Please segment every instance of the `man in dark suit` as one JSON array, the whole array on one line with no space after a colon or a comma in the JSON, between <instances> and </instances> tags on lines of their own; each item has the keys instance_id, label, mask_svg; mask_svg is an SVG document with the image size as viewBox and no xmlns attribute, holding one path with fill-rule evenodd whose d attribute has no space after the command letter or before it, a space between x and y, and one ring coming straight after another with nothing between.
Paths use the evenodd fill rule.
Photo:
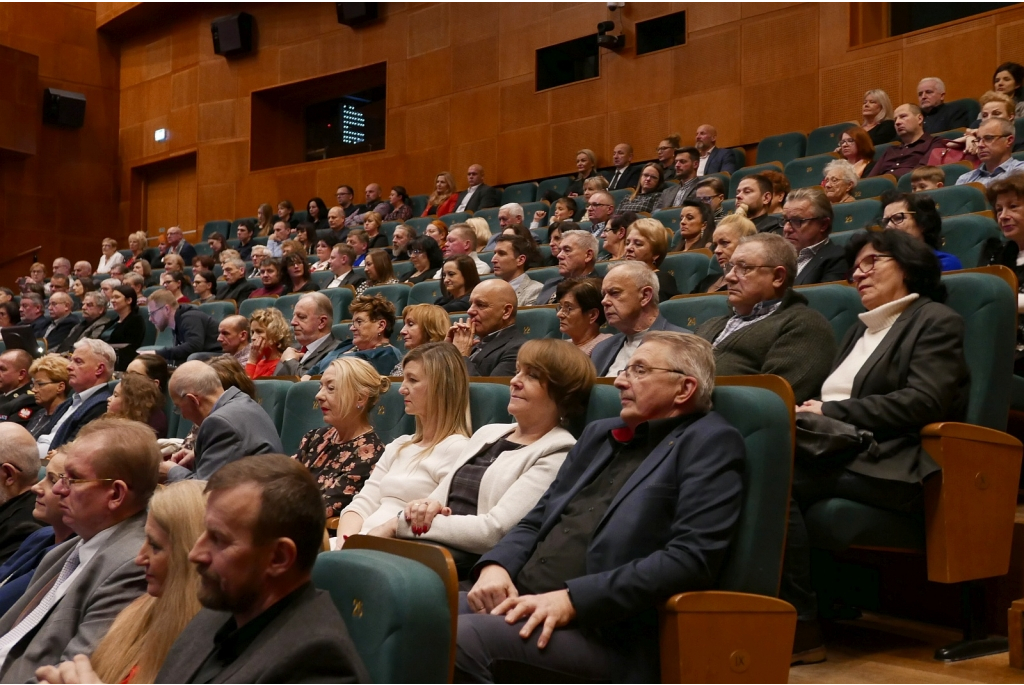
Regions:
<instances>
[{"instance_id":1,"label":"man in dark suit","mask_svg":"<svg viewBox=\"0 0 1024 685\"><path fill-rule=\"evenodd\" d=\"M598 245L597 237L586 231L577 229L563 232L560 252L558 256L558 266L559 276L546 280L534 303L540 305L553 303L558 285L567 278L584 278L598 275L594 271L594 265L597 261Z\"/></svg>"},{"instance_id":2,"label":"man in dark suit","mask_svg":"<svg viewBox=\"0 0 1024 685\"><path fill-rule=\"evenodd\" d=\"M313 587L310 574L322 543L325 520L319 485L304 467L281 454L241 459L214 473L207 486L206 530L189 553L201 579L199 599L204 607L186 627L170 650L157 677L156 683L264 682L310 682L369 683L369 676L328 593ZM82 677L72 682L95 682Z\"/></svg>"},{"instance_id":3,"label":"man in dark suit","mask_svg":"<svg viewBox=\"0 0 1024 685\"><path fill-rule=\"evenodd\" d=\"M734 156L731 150L716 148L717 130L714 126L703 124L697 128L694 147L700 152L700 158L697 175L701 176L714 173L725 172L733 173L737 169Z\"/></svg>"},{"instance_id":4,"label":"man in dark suit","mask_svg":"<svg viewBox=\"0 0 1024 685\"><path fill-rule=\"evenodd\" d=\"M19 306L19 311L22 325L28 325L32 326L34 338L40 339L44 337L47 329L51 323L51 319L43 314L43 297L35 293L29 293L21 296L21 300Z\"/></svg>"},{"instance_id":5,"label":"man in dark suit","mask_svg":"<svg viewBox=\"0 0 1024 685\"><path fill-rule=\"evenodd\" d=\"M501 192L494 188L484 183L484 168L478 164L472 164L467 171L468 189L459 193L456 211L477 211L481 209L497 207L501 201Z\"/></svg>"},{"instance_id":6,"label":"man in dark suit","mask_svg":"<svg viewBox=\"0 0 1024 685\"><path fill-rule=\"evenodd\" d=\"M924 131L929 134L939 133L969 126L971 122L971 117L968 111L959 104L952 105L944 103L945 93L945 85L941 79L934 77L926 77L919 82L917 89L920 107L924 117L923 126Z\"/></svg>"},{"instance_id":7,"label":"man in dark suit","mask_svg":"<svg viewBox=\"0 0 1024 685\"><path fill-rule=\"evenodd\" d=\"M569 453L556 478L534 509L474 566L478 577L471 591L460 598L455 679L461 682L496 682L494 669L508 668L521 681L540 682L556 673L575 682L656 682L659 678L657 605L674 593L713 588L726 556L740 514L744 444L740 433L709 407L716 372L710 344L694 336L659 331L646 338L615 383L621 394L621 417L592 422Z\"/></svg>"},{"instance_id":8,"label":"man in dark suit","mask_svg":"<svg viewBox=\"0 0 1024 685\"><path fill-rule=\"evenodd\" d=\"M169 327L173 330L175 344L146 353L160 355L170 362L182 363L192 354L203 352L221 352L217 323L210 315L200 310L197 306L189 304L179 304L174 295L165 289L154 291L149 297L148 306L150 320L159 332Z\"/></svg>"},{"instance_id":9,"label":"man in dark suit","mask_svg":"<svg viewBox=\"0 0 1024 685\"><path fill-rule=\"evenodd\" d=\"M187 362L176 369L168 386L170 398L182 416L198 427L194 450L181 450L160 465L161 476L169 482L191 479L208 480L218 469L243 457L283 452L282 444L273 421L257 402L234 386L225 390L215 370L204 362L196 360Z\"/></svg>"},{"instance_id":10,"label":"man in dark suit","mask_svg":"<svg viewBox=\"0 0 1024 685\"><path fill-rule=\"evenodd\" d=\"M47 349L56 349L76 326L78 322L75 317L71 315L73 310L73 301L70 295L66 293L55 293L49 298L48 309L50 323L44 332L44 338L47 344Z\"/></svg>"},{"instance_id":11,"label":"man in dark suit","mask_svg":"<svg viewBox=\"0 0 1024 685\"><path fill-rule=\"evenodd\" d=\"M254 228L250 221L242 221L236 228L236 233L239 243L237 250L242 262L251 260L251 254L253 246Z\"/></svg>"},{"instance_id":12,"label":"man in dark suit","mask_svg":"<svg viewBox=\"0 0 1024 685\"><path fill-rule=\"evenodd\" d=\"M697 175L697 168L699 161L699 153L693 146L677 150L674 158L675 162L675 177L679 184L668 183L658 202L657 208L662 209L670 207L681 207L684 201L692 197L699 179Z\"/></svg>"},{"instance_id":13,"label":"man in dark suit","mask_svg":"<svg viewBox=\"0 0 1024 685\"><path fill-rule=\"evenodd\" d=\"M39 408L31 391L31 381L28 374L33 360L27 351L19 349L11 349L0 354L0 421L25 425Z\"/></svg>"},{"instance_id":14,"label":"man in dark suit","mask_svg":"<svg viewBox=\"0 0 1024 685\"><path fill-rule=\"evenodd\" d=\"M93 652L121 610L146 592L145 570L133 563L145 539L146 506L156 487L160 454L153 431L143 424L121 418L104 418L87 427L68 449L62 478L55 483L52 491L60 497L64 521L78 535L53 549L40 563L24 595L0 619L0 678L5 682L28 682L34 680L36 669Z\"/></svg>"},{"instance_id":15,"label":"man in dark suit","mask_svg":"<svg viewBox=\"0 0 1024 685\"><path fill-rule=\"evenodd\" d=\"M490 279L482 282L472 290L467 322L458 322L449 329L447 340L455 345L464 358L469 376L515 376L516 364L519 348L527 341L516 325L517 299L515 291L508 282L498 279Z\"/></svg>"},{"instance_id":16,"label":"man in dark suit","mask_svg":"<svg viewBox=\"0 0 1024 685\"><path fill-rule=\"evenodd\" d=\"M632 166L633 149L629 144L621 143L613 148L612 162L615 168L603 174L609 182L608 190L611 191L637 187L642 169L642 165Z\"/></svg>"},{"instance_id":17,"label":"man in dark suit","mask_svg":"<svg viewBox=\"0 0 1024 685\"><path fill-rule=\"evenodd\" d=\"M79 340L85 338L100 338L102 334L108 327L113 325L117 317L108 307L108 300L100 291L91 291L83 294L81 309L82 319L69 332L63 341L53 351L63 354L71 351ZM133 274L128 274L125 279L130 279ZM134 274L141 282L141 276Z\"/></svg>"},{"instance_id":18,"label":"man in dark suit","mask_svg":"<svg viewBox=\"0 0 1024 685\"><path fill-rule=\"evenodd\" d=\"M28 535L40 528L42 524L34 518L35 496L31 489L38 479L39 461L35 439L25 428L14 423L1 423L0 428L0 564L6 561L18 548Z\"/></svg>"},{"instance_id":19,"label":"man in dark suit","mask_svg":"<svg viewBox=\"0 0 1024 685\"><path fill-rule=\"evenodd\" d=\"M44 458L48 452L74 440L83 426L100 417L106 410L106 403L111 393L107 386L115 369L116 352L103 340L83 338L75 344L68 367L69 386L75 392L55 410L55 419L50 432L37 440L40 458Z\"/></svg>"},{"instance_id":20,"label":"man in dark suit","mask_svg":"<svg viewBox=\"0 0 1024 685\"><path fill-rule=\"evenodd\" d=\"M340 345L339 341L333 337L331 329L334 322L333 305L328 297L321 292L305 293L295 305L291 324L296 340L301 347L285 350L275 371L276 376L304 376Z\"/></svg>"},{"instance_id":21,"label":"man in dark suit","mask_svg":"<svg viewBox=\"0 0 1024 685\"><path fill-rule=\"evenodd\" d=\"M348 286L356 288L365 281L365 277L352 269L352 264L356 257L354 249L345 243L338 243L333 246L328 262L328 266L334 277L327 287L332 288Z\"/></svg>"},{"instance_id":22,"label":"man in dark suit","mask_svg":"<svg viewBox=\"0 0 1024 685\"><path fill-rule=\"evenodd\" d=\"M246 279L245 263L240 260L230 260L223 265L223 274L226 286L217 299L222 301L233 300L238 305L250 296L255 289Z\"/></svg>"},{"instance_id":23,"label":"man in dark suit","mask_svg":"<svg viewBox=\"0 0 1024 685\"><path fill-rule=\"evenodd\" d=\"M194 247L187 241L183 237L183 232L181 228L177 226L173 226L168 228L165 234L165 242L160 245L159 251L160 259L159 257L160 264L153 267L162 266L163 257L169 254L177 254L181 256L187 266L191 265L192 261L197 254Z\"/></svg>"},{"instance_id":24,"label":"man in dark suit","mask_svg":"<svg viewBox=\"0 0 1024 685\"><path fill-rule=\"evenodd\" d=\"M829 239L834 219L833 207L821 187L814 186L790 191L784 206L783 237L791 243L797 252L797 272L794 285L806 285L845 280L850 269L844 250Z\"/></svg>"},{"instance_id":25,"label":"man in dark suit","mask_svg":"<svg viewBox=\"0 0 1024 685\"><path fill-rule=\"evenodd\" d=\"M658 294L659 288L657 275L644 263L639 261L624 261L608 269L602 284L603 297L602 302L607 322L619 332L595 346L590 356L600 377L615 376L622 371L649 331L669 331L685 333L689 332L670 323L660 315Z\"/></svg>"}]
</instances>

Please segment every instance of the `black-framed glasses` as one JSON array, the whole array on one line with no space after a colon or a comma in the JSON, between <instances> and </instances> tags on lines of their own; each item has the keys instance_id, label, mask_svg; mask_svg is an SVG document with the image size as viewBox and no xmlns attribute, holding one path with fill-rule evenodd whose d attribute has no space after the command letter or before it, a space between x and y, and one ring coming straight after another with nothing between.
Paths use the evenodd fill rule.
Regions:
<instances>
[{"instance_id":1,"label":"black-framed glasses","mask_svg":"<svg viewBox=\"0 0 1024 685\"><path fill-rule=\"evenodd\" d=\"M866 255L862 260L855 264L851 270L851 277L859 271L861 273L866 275L873 272L879 260L893 259L892 255L884 254Z\"/></svg>"},{"instance_id":2,"label":"black-framed glasses","mask_svg":"<svg viewBox=\"0 0 1024 685\"><path fill-rule=\"evenodd\" d=\"M801 230L803 226L811 222L819 220L822 217L813 217L805 218L793 216L791 217L784 217L784 221L783 224L789 224L796 230Z\"/></svg>"},{"instance_id":3,"label":"black-framed glasses","mask_svg":"<svg viewBox=\"0 0 1024 685\"><path fill-rule=\"evenodd\" d=\"M983 142L987 145L989 145L1001 138L1006 138L1010 134L1001 134L999 135L994 135L978 136L977 140L980 142Z\"/></svg>"},{"instance_id":4,"label":"black-framed glasses","mask_svg":"<svg viewBox=\"0 0 1024 685\"><path fill-rule=\"evenodd\" d=\"M724 194L718 193L708 196L696 196L697 200L706 204L710 204L715 197L724 197Z\"/></svg>"},{"instance_id":5,"label":"black-framed glasses","mask_svg":"<svg viewBox=\"0 0 1024 685\"><path fill-rule=\"evenodd\" d=\"M661 367L652 367L639 363L626 365L616 376L637 379L643 379L651 373L655 371L659 371L673 373L687 376L686 372L674 369Z\"/></svg>"},{"instance_id":6,"label":"black-framed glasses","mask_svg":"<svg viewBox=\"0 0 1024 685\"><path fill-rule=\"evenodd\" d=\"M591 202L586 204L588 208L603 207L614 207L614 205L613 204L601 203L597 203Z\"/></svg>"},{"instance_id":7,"label":"black-framed glasses","mask_svg":"<svg viewBox=\"0 0 1024 685\"><path fill-rule=\"evenodd\" d=\"M913 215L917 212L909 211L906 211L895 213L887 217L883 217L880 222L883 228L887 226L900 226L905 222L909 215Z\"/></svg>"},{"instance_id":8,"label":"black-framed glasses","mask_svg":"<svg viewBox=\"0 0 1024 685\"><path fill-rule=\"evenodd\" d=\"M739 277L745 277L757 268L776 268L775 266L769 265L759 265L737 264L729 262L726 265L730 273L734 273Z\"/></svg>"}]
</instances>

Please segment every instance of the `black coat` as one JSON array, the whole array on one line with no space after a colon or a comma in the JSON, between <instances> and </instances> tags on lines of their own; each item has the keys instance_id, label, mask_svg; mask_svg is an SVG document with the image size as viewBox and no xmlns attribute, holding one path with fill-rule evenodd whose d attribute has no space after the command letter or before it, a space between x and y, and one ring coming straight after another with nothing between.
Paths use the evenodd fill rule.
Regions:
<instances>
[{"instance_id":1,"label":"black coat","mask_svg":"<svg viewBox=\"0 0 1024 685\"><path fill-rule=\"evenodd\" d=\"M186 361L189 355L199 352L222 352L218 339L218 326L215 320L196 306L188 304L183 304L178 306L175 316L174 345L156 350L157 354L164 357L167 361L179 363Z\"/></svg>"},{"instance_id":2,"label":"black coat","mask_svg":"<svg viewBox=\"0 0 1024 685\"><path fill-rule=\"evenodd\" d=\"M474 192L466 207L466 211L471 211L475 212L482 209L498 207L500 203L501 195L500 191L492 187L482 183ZM459 193L458 200L455 207L460 206L468 190Z\"/></svg>"},{"instance_id":3,"label":"black coat","mask_svg":"<svg viewBox=\"0 0 1024 685\"><path fill-rule=\"evenodd\" d=\"M850 268L846 259L845 250L838 245L829 241L814 256L797 276L793 285L808 285L845 280Z\"/></svg>"},{"instance_id":4,"label":"black coat","mask_svg":"<svg viewBox=\"0 0 1024 685\"><path fill-rule=\"evenodd\" d=\"M17 551L22 542L32 533L39 529L43 524L33 517L36 496L30 489L0 505L0 565Z\"/></svg>"},{"instance_id":5,"label":"black coat","mask_svg":"<svg viewBox=\"0 0 1024 685\"><path fill-rule=\"evenodd\" d=\"M137 311L131 313L122 321L117 321L103 337L112 345L125 345L125 347L116 350L117 357L115 369L119 371L125 371L128 365L135 357L144 340L146 332L146 323L141 314Z\"/></svg>"},{"instance_id":6,"label":"black coat","mask_svg":"<svg viewBox=\"0 0 1024 685\"><path fill-rule=\"evenodd\" d=\"M217 299L222 301L231 300L235 301L237 305L249 297L256 288L244 278L241 278L233 284L224 284L227 286L223 292L218 295Z\"/></svg>"},{"instance_id":7,"label":"black coat","mask_svg":"<svg viewBox=\"0 0 1024 685\"><path fill-rule=\"evenodd\" d=\"M60 346L76 326L78 322L75 316L68 315L56 322L54 327L45 338L48 350L54 349Z\"/></svg>"},{"instance_id":8,"label":"black coat","mask_svg":"<svg viewBox=\"0 0 1024 685\"><path fill-rule=\"evenodd\" d=\"M519 349L527 341L515 323L514 323L496 333L493 338L481 344L469 357L465 358L468 374L472 376L514 376L516 372L516 362Z\"/></svg>"}]
</instances>

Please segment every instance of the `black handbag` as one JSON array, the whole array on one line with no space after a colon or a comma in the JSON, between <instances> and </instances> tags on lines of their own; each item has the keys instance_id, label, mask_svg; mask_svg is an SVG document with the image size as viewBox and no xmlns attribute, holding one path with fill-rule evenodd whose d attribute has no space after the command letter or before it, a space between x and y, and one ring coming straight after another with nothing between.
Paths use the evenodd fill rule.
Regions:
<instances>
[{"instance_id":1,"label":"black handbag","mask_svg":"<svg viewBox=\"0 0 1024 685\"><path fill-rule=\"evenodd\" d=\"M796 417L796 442L795 459L803 466L827 468L848 464L863 454L869 461L877 461L879 449L872 432L833 418L809 412L797 412Z\"/></svg>"}]
</instances>

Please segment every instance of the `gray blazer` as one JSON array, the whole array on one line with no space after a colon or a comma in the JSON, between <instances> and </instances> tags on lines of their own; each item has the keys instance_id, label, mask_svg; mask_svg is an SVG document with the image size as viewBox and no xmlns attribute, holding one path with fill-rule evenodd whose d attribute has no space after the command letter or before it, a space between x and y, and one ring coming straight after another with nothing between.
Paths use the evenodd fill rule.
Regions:
<instances>
[{"instance_id":1,"label":"gray blazer","mask_svg":"<svg viewBox=\"0 0 1024 685\"><path fill-rule=\"evenodd\" d=\"M284 452L276 427L270 417L260 405L237 388L232 387L225 391L214 407L213 411L202 423L196 436L195 449L195 471L177 465L171 468L167 480L171 482L195 478L205 481L222 466L247 456Z\"/></svg>"},{"instance_id":2,"label":"gray blazer","mask_svg":"<svg viewBox=\"0 0 1024 685\"><path fill-rule=\"evenodd\" d=\"M531 306L535 304L538 295L543 287L543 284L530 278L529 276L524 274L523 280L515 290L518 302L518 307Z\"/></svg>"},{"instance_id":3,"label":"gray blazer","mask_svg":"<svg viewBox=\"0 0 1024 685\"><path fill-rule=\"evenodd\" d=\"M299 360L290 360L280 362L275 370L275 375L280 376L302 376L308 374L310 370L322 361L328 354L336 349L340 343L332 336L330 340L318 348L303 363Z\"/></svg>"},{"instance_id":4,"label":"gray blazer","mask_svg":"<svg viewBox=\"0 0 1024 685\"><path fill-rule=\"evenodd\" d=\"M91 654L106 633L121 610L146 591L145 571L133 563L145 538L144 527L147 514L143 511L116 525L108 542L92 559L70 586L67 592L37 627L12 648L0 671L2 682L35 682L34 671L41 666L57 664L78 654ZM81 540L76 536L51 550L40 562L25 593L0 619L0 634L5 634L14 626L25 608L60 572L67 558Z\"/></svg>"},{"instance_id":5,"label":"gray blazer","mask_svg":"<svg viewBox=\"0 0 1024 685\"><path fill-rule=\"evenodd\" d=\"M489 376L510 377L516 374L516 363L519 350L527 340L520 331L517 324L513 324L499 331L489 340L483 343L468 357L464 358L469 376Z\"/></svg>"},{"instance_id":6,"label":"gray blazer","mask_svg":"<svg viewBox=\"0 0 1024 685\"><path fill-rule=\"evenodd\" d=\"M591 354L591 359L597 371L599 377L607 376L608 370L625 343L626 335L620 332L596 345ZM660 314L648 330L653 331L666 331L690 333L687 329L681 328L669 322Z\"/></svg>"}]
</instances>

